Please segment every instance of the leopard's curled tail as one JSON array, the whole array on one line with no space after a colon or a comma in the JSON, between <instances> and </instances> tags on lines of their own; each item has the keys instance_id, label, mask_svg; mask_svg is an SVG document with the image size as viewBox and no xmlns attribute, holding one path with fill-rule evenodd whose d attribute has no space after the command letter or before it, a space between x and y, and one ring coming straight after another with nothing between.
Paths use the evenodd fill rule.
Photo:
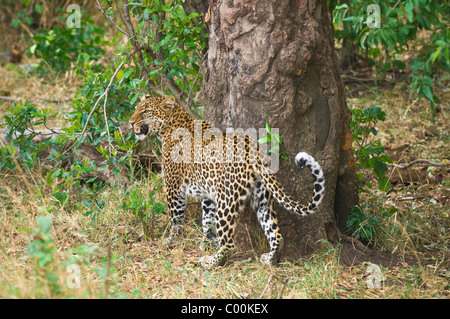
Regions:
<instances>
[{"instance_id":1,"label":"leopard's curled tail","mask_svg":"<svg viewBox=\"0 0 450 319\"><path fill-rule=\"evenodd\" d=\"M295 164L300 167L308 167L314 179L313 185L314 191L312 198L307 204L302 204L287 194L282 186L276 179L274 175L267 174L262 177L266 182L266 184L273 195L281 205L282 205L288 210L302 216L306 216L315 212L323 199L325 179L324 178L323 172L320 166L313 157L304 152L299 152L295 158Z\"/></svg>"}]
</instances>

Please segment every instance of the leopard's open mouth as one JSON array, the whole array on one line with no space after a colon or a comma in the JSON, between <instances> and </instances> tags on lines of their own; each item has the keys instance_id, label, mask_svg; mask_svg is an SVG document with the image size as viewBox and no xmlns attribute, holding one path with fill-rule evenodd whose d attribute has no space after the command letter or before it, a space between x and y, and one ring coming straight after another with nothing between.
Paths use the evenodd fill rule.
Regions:
<instances>
[{"instance_id":1,"label":"leopard's open mouth","mask_svg":"<svg viewBox=\"0 0 450 319\"><path fill-rule=\"evenodd\" d=\"M148 125L146 124L142 124L138 130L139 131L135 130L136 136L140 139L142 139L146 137L148 133Z\"/></svg>"}]
</instances>

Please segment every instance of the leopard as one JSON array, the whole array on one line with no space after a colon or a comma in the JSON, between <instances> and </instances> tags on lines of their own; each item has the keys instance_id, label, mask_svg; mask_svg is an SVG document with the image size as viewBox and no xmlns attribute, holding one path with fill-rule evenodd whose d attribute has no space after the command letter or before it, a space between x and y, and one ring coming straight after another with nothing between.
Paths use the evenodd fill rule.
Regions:
<instances>
[{"instance_id":1,"label":"leopard","mask_svg":"<svg viewBox=\"0 0 450 319\"><path fill-rule=\"evenodd\" d=\"M308 203L302 204L287 193L274 174L268 168L268 154L252 136L236 132L232 134L211 134L211 139L195 136L199 133L204 134L216 129L206 121L195 118L180 105L173 96L162 97L143 94L129 122L134 133L138 140L143 140L152 134L161 140L162 171L167 205L171 217L171 225L168 243L172 242L176 237L181 236L187 201L188 197L199 198L201 203L203 243L208 243L216 249L215 253L200 257L199 264L207 269L223 265L232 251L236 248L234 238L236 232L237 216L251 206L268 241L270 251L259 256L260 262L269 265L278 265L284 246L284 239L281 233L276 213L274 209L275 200L290 212L302 216L307 216L317 211L324 195L325 187L325 179L321 167L313 157L305 152L298 152L294 161L298 167L308 167L313 178L312 197ZM217 156L223 150L225 157L231 152L235 153L231 159ZM209 148L212 152L204 152ZM212 149L213 144L218 147Z\"/></svg>"}]
</instances>

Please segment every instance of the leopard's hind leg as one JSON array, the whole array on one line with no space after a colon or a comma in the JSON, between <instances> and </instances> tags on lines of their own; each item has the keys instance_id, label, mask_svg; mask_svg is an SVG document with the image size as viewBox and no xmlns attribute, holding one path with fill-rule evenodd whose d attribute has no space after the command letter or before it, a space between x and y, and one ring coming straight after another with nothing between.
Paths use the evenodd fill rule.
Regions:
<instances>
[{"instance_id":1,"label":"leopard's hind leg","mask_svg":"<svg viewBox=\"0 0 450 319\"><path fill-rule=\"evenodd\" d=\"M234 238L236 225L236 218L240 212L245 209L245 199L248 193L245 189L235 184L235 188L226 190L224 194L217 194L217 211L214 220L217 238L218 250L215 255L200 257L200 264L206 268L212 268L218 265L222 265L226 261L228 254L234 250L235 248Z\"/></svg>"},{"instance_id":2,"label":"leopard's hind leg","mask_svg":"<svg viewBox=\"0 0 450 319\"><path fill-rule=\"evenodd\" d=\"M258 220L268 241L269 241L270 249L269 253L265 253L260 257L260 261L265 264L269 264L276 265L279 261L284 245L284 240L280 232L274 208L274 199L262 181L256 180L253 192L253 208L257 215Z\"/></svg>"}]
</instances>

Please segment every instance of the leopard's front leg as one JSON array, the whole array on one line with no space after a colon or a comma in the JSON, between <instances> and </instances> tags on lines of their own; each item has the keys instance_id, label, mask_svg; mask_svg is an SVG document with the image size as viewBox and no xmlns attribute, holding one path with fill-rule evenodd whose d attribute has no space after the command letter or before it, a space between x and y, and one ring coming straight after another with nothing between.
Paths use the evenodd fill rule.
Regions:
<instances>
[{"instance_id":1,"label":"leopard's front leg","mask_svg":"<svg viewBox=\"0 0 450 319\"><path fill-rule=\"evenodd\" d=\"M176 193L173 192L168 194L168 198L167 199L171 216L171 230L168 241L168 245L172 243L175 237L181 236L182 232L182 225L184 220L186 205L186 200L185 195L180 192Z\"/></svg>"}]
</instances>

